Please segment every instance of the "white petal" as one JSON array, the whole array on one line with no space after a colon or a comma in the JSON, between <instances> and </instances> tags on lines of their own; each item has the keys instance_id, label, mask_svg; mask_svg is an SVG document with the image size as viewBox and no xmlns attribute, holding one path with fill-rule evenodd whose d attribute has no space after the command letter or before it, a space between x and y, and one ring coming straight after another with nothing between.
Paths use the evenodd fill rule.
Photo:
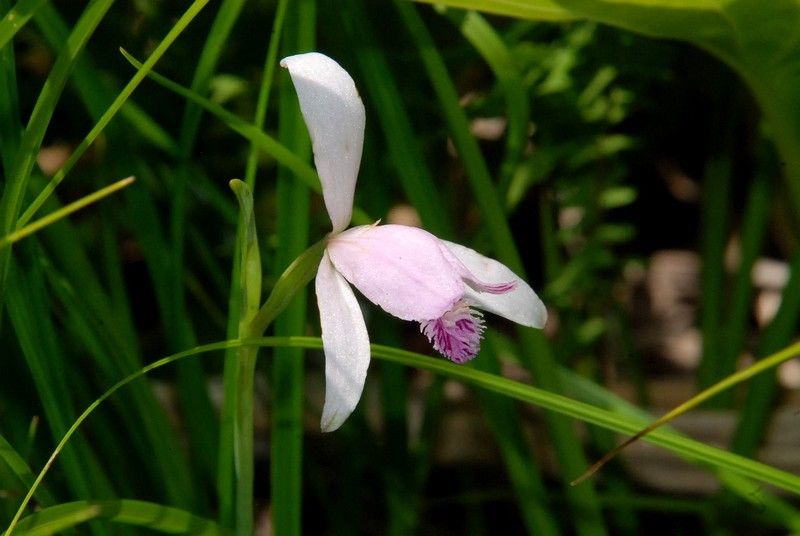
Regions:
<instances>
[{"instance_id":1,"label":"white petal","mask_svg":"<svg viewBox=\"0 0 800 536\"><path fill-rule=\"evenodd\" d=\"M337 429L353 411L361 396L370 359L369 340L363 316L353 292L346 280L336 271L326 252L323 256L316 277L315 285L320 318L325 357L326 393L321 422L322 432L329 432Z\"/></svg>"},{"instance_id":2,"label":"white petal","mask_svg":"<svg viewBox=\"0 0 800 536\"><path fill-rule=\"evenodd\" d=\"M284 58L280 64L288 69L298 95L301 110L311 138L315 162L322 186L324 201L336 233L348 227L351 218L354 191L362 154L365 119L364 107L351 76L337 63L323 54L313 52Z\"/></svg>"},{"instance_id":3,"label":"white petal","mask_svg":"<svg viewBox=\"0 0 800 536\"><path fill-rule=\"evenodd\" d=\"M497 284L512 281L516 283L514 289L507 293L499 294L480 292L468 287L466 297L473 302L480 308L491 312L523 325L536 328L542 328L546 322L547 316L547 310L543 303L529 285L515 274L506 266L495 260L484 256L471 249L458 244L442 240L447 247L475 276L486 283Z\"/></svg>"}]
</instances>

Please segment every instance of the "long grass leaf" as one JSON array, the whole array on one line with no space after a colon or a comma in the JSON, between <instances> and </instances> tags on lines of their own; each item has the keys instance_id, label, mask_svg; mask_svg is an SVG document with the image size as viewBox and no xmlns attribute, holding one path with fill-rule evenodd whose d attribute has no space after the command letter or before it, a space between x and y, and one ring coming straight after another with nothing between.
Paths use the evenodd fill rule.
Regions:
<instances>
[{"instance_id":1,"label":"long grass leaf","mask_svg":"<svg viewBox=\"0 0 800 536\"><path fill-rule=\"evenodd\" d=\"M389 155L407 198L419 213L421 221L426 228L439 236L446 238L455 236L448 216L448 208L438 191L431 172L425 161L411 122L400 95L400 90L385 55L379 46L378 40L371 28L362 0L352 0L345 3L339 11L341 23L353 45L354 54L358 63L360 77L358 86L369 98L376 112L378 121L384 136Z\"/></svg>"},{"instance_id":2,"label":"long grass leaf","mask_svg":"<svg viewBox=\"0 0 800 536\"><path fill-rule=\"evenodd\" d=\"M119 93L113 102L91 130L74 150L67 161L25 211L17 225L24 225L38 210L83 155L125 103L134 91L158 61L208 2L210 0L195 0L174 25L137 72Z\"/></svg>"},{"instance_id":3,"label":"long grass leaf","mask_svg":"<svg viewBox=\"0 0 800 536\"><path fill-rule=\"evenodd\" d=\"M0 48L0 137L3 141L0 152L5 177L12 173L14 161L20 140L22 128L19 107L19 101L16 72L17 68L14 49L12 46ZM0 5L0 10L4 11L9 10L11 4L10 0L1 0Z\"/></svg>"},{"instance_id":4,"label":"long grass leaf","mask_svg":"<svg viewBox=\"0 0 800 536\"><path fill-rule=\"evenodd\" d=\"M15 228L36 157L56 106L76 60L91 36L111 6L114 0L93 0L85 9L72 31L67 41L67 46L62 50L53 66L39 95L24 132L21 138L12 169L8 175L0 205L0 233L6 235ZM0 250L0 315L2 314L11 249Z\"/></svg>"},{"instance_id":5,"label":"long grass leaf","mask_svg":"<svg viewBox=\"0 0 800 536\"><path fill-rule=\"evenodd\" d=\"M75 418L71 393L65 368L66 363L58 342L58 335L54 326L46 293L42 267L34 254L37 250L32 245L20 248L20 253L30 253L24 263L12 265L8 297L9 317L22 347L24 357L35 383L44 411L45 420L54 438L62 437ZM114 496L112 488L87 442L82 437L69 450L64 452L65 470L72 493L79 497L98 495ZM25 274L20 273L24 268Z\"/></svg>"},{"instance_id":6,"label":"long grass leaf","mask_svg":"<svg viewBox=\"0 0 800 536\"><path fill-rule=\"evenodd\" d=\"M169 235L169 261L164 279L165 291L171 296L161 304L167 307L162 312L168 325L168 338L173 349L185 348L196 344L196 339L188 320L185 295L185 276L184 259L188 196L187 187L190 176L195 174L192 168L191 154L197 137L203 110L191 101L187 101L181 123L179 138L179 166L171 176ZM210 479L216 472L218 427L205 387L203 370L196 364L178 368L178 384L182 402L185 407L192 408L186 415L187 428L193 444L203 445L195 454L201 469ZM206 93L227 39L244 4L244 0L223 0L208 32L197 62L191 85L192 91L202 94Z\"/></svg>"},{"instance_id":7,"label":"long grass leaf","mask_svg":"<svg viewBox=\"0 0 800 536\"><path fill-rule=\"evenodd\" d=\"M719 479L731 494L758 507L763 510L767 517L789 529L796 531L800 525L800 513L796 508L741 476L723 470L717 472ZM610 410L620 415L637 420L644 425L654 420L652 416L611 392L591 381L565 368L560 368L560 375L570 395L581 401ZM678 436L684 435L675 431Z\"/></svg>"},{"instance_id":8,"label":"long grass leaf","mask_svg":"<svg viewBox=\"0 0 800 536\"><path fill-rule=\"evenodd\" d=\"M1 434L0 437L0 460L13 475L16 481L13 485L6 481L7 490L11 493L17 491L22 493L31 487L36 477L25 460ZM47 486L41 486L36 495L37 503L43 506L48 506L55 503L55 499Z\"/></svg>"},{"instance_id":9,"label":"long grass leaf","mask_svg":"<svg viewBox=\"0 0 800 536\"><path fill-rule=\"evenodd\" d=\"M276 533L297 536L301 534L302 507L303 400L305 370L302 350L295 348L276 348L271 373L273 419L271 425L270 473L273 527ZM284 168L279 171L277 189L277 226L278 244L274 266L280 272L307 248L309 239L310 192L307 187L290 176ZM311 155L309 136L287 75L280 78L279 125L280 139L297 154L307 160ZM316 29L316 0L302 0L288 5L281 53L289 55L314 49ZM306 293L303 289L295 295L292 302L275 322L275 335L294 335L306 331Z\"/></svg>"},{"instance_id":10,"label":"long grass leaf","mask_svg":"<svg viewBox=\"0 0 800 536\"><path fill-rule=\"evenodd\" d=\"M100 75L100 71L92 60L92 50L86 50L78 59L73 69L72 80L79 97L91 117L95 122L100 119L113 102L120 89L109 80ZM177 142L152 118L130 99L119 111L119 115L145 140L157 147L171 154L177 153ZM52 49L59 50L65 46L70 30L62 17L51 3L47 2L35 13L34 20L41 33ZM120 133L111 124L108 128L113 130L115 134Z\"/></svg>"},{"instance_id":11,"label":"long grass leaf","mask_svg":"<svg viewBox=\"0 0 800 536\"><path fill-rule=\"evenodd\" d=\"M446 361L403 350L372 344L370 350L374 358L438 374L573 418L620 433L631 434L640 429L642 421L586 403L499 376L452 364ZM180 360L199 355L251 345L266 347L282 346L322 350L322 339L312 337L264 337L256 339L215 342L177 353L158 360L120 380L87 407L67 430L29 490L9 528L13 528L57 458L79 428L98 407L121 388L152 371ZM767 483L800 496L800 477L750 459L681 436L666 429L657 429L643 439L648 442L667 448L690 461L717 468L722 471Z\"/></svg>"},{"instance_id":12,"label":"long grass leaf","mask_svg":"<svg viewBox=\"0 0 800 536\"><path fill-rule=\"evenodd\" d=\"M732 444L732 451L745 455L750 455L755 452L763 436L769 421L769 415L777 395L777 379L775 374L765 374L755 379L749 387ZM792 256L789 267L790 276L781 296L781 303L777 313L763 333L759 342L757 354L766 357L790 342L795 333L800 316L800 250ZM768 358L762 357L761 362Z\"/></svg>"},{"instance_id":13,"label":"long grass leaf","mask_svg":"<svg viewBox=\"0 0 800 536\"><path fill-rule=\"evenodd\" d=\"M98 501L76 501L46 508L20 520L15 530L30 536L46 536L96 519L143 528L154 531L172 534L218 535L227 533L212 521L193 515L187 511L150 502L126 499Z\"/></svg>"},{"instance_id":14,"label":"long grass leaf","mask_svg":"<svg viewBox=\"0 0 800 536\"><path fill-rule=\"evenodd\" d=\"M128 186L134 182L133 176L116 182L91 194L83 197L21 228L0 238L0 250L20 240L31 235L65 217L86 207L91 204L96 202Z\"/></svg>"},{"instance_id":15,"label":"long grass leaf","mask_svg":"<svg viewBox=\"0 0 800 536\"><path fill-rule=\"evenodd\" d=\"M541 472L532 457L522 432L522 428L519 415L513 401L499 395L482 392L477 393L486 419L502 454L508 476L515 490L518 506L529 533L547 535L558 535L559 530L550 506ZM497 375L501 374L498 359L487 359L486 352L474 362L475 369ZM487 338L489 352L497 353L497 347L492 338Z\"/></svg>"},{"instance_id":16,"label":"long grass leaf","mask_svg":"<svg viewBox=\"0 0 800 536\"><path fill-rule=\"evenodd\" d=\"M436 93L456 148L461 158L475 198L490 234L498 258L518 274L524 277L524 270L506 220L504 210L476 141L471 134L466 116L459 104L458 95L447 73L445 65L415 7L409 3L398 1L395 5L404 21L415 44ZM596 534L605 534L604 523L594 488L590 485L585 487L569 487L569 475L580 473L586 462L574 431L566 421L555 415L550 415L547 419L549 429L558 457L566 492L573 508L582 514L574 518L578 532L583 535ZM545 340L541 334L529 329L519 329L526 351L525 362L541 386L555 392L560 392L559 381L555 373L554 360Z\"/></svg>"},{"instance_id":17,"label":"long grass leaf","mask_svg":"<svg viewBox=\"0 0 800 536\"><path fill-rule=\"evenodd\" d=\"M762 250L767 228L771 196L770 181L767 176L759 173L752 181L743 213L741 227L741 253L739 263L730 294L730 304L723 325L721 351L717 368L719 377L727 376L735 371L737 361L746 347L751 306L754 292L753 277L753 267ZM733 399L733 392L727 392L721 396L720 407L729 407Z\"/></svg>"},{"instance_id":18,"label":"long grass leaf","mask_svg":"<svg viewBox=\"0 0 800 536\"><path fill-rule=\"evenodd\" d=\"M519 71L514 62L513 55L500 36L483 16L476 12L455 12L448 9L447 14L458 26L462 34L480 54L490 67L504 93L506 101L506 116L508 123L506 138L506 150L500 170L501 191L505 191L510 183L512 176L518 165L527 142L530 119L530 109L526 87Z\"/></svg>"},{"instance_id":19,"label":"long grass leaf","mask_svg":"<svg viewBox=\"0 0 800 536\"><path fill-rule=\"evenodd\" d=\"M45 0L21 0L15 4L13 8L5 12L5 16L0 21L0 48L5 47L18 31L24 27L29 20L41 6Z\"/></svg>"}]
</instances>

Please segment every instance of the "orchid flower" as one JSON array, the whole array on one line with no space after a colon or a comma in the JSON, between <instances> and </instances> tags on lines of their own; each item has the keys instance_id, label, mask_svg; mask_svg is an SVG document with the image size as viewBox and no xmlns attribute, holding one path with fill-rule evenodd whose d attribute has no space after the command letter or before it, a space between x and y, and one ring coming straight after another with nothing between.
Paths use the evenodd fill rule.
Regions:
<instances>
[{"instance_id":1,"label":"orchid flower","mask_svg":"<svg viewBox=\"0 0 800 536\"><path fill-rule=\"evenodd\" d=\"M325 204L333 226L315 280L325 358L326 394L321 423L322 431L333 431L341 425L354 409L361 396L370 359L369 339L363 315L350 284L371 301L398 318L417 322L436 350L455 363L466 363L478 354L484 327L482 310L489 311L526 326L542 328L546 320L546 308L531 288L507 267L466 247L440 239L420 228L398 225L366 225L347 229L351 219L354 191L362 153L365 119L365 110L352 78L338 63L323 54L313 52L284 58L280 64L288 69L297 93L301 111L309 131Z\"/></svg>"}]
</instances>

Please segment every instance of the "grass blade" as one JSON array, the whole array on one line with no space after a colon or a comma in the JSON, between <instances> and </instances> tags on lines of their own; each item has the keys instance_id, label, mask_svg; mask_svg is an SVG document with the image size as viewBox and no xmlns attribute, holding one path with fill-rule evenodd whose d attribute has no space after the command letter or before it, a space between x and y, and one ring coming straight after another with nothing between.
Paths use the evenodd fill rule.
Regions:
<instances>
[{"instance_id":1,"label":"grass blade","mask_svg":"<svg viewBox=\"0 0 800 536\"><path fill-rule=\"evenodd\" d=\"M0 237L0 250L24 238L29 236L59 220L126 187L133 183L135 179L132 177L128 177L99 190L57 210L3 237Z\"/></svg>"},{"instance_id":2,"label":"grass blade","mask_svg":"<svg viewBox=\"0 0 800 536\"><path fill-rule=\"evenodd\" d=\"M271 423L271 488L273 529L278 534L301 535L303 426L304 375L303 350L295 348L278 348L275 352L271 377L273 419ZM281 169L278 176L277 193L277 225L278 245L274 266L280 272L308 247L309 227L310 193L308 188ZM307 160L311 155L309 136L298 106L293 87L285 74L280 78L279 125L280 139L297 154ZM316 26L316 0L302 0L288 6L281 54L288 55L314 49ZM275 322L275 335L292 335L304 332L306 324L306 293L304 288L295 295L292 302Z\"/></svg>"},{"instance_id":3,"label":"grass blade","mask_svg":"<svg viewBox=\"0 0 800 536\"><path fill-rule=\"evenodd\" d=\"M389 155L408 199L418 212L425 228L444 238L453 237L454 233L447 214L448 205L443 202L420 147L409 117L401 98L399 89L385 57L371 28L362 0L349 0L339 11L341 23L353 44L353 48L359 68L359 88L368 96L374 108L385 139Z\"/></svg>"},{"instance_id":4,"label":"grass blade","mask_svg":"<svg viewBox=\"0 0 800 536\"><path fill-rule=\"evenodd\" d=\"M476 200L489 231L498 259L524 278L524 270L509 229L504 210L476 141L470 133L467 119L459 104L458 95L450 80L443 62L415 7L409 3L399 1L395 4L408 29L421 57L438 98L456 148L462 160ZM605 534L604 524L598 501L593 487L568 487L569 475L579 474L586 462L574 432L568 422L552 414L547 419L550 432L559 460L563 482L572 507L581 514L575 516L576 528L580 534ZM525 363L530 369L539 385L554 392L560 392L559 381L555 373L554 359L542 334L523 327L520 332L526 353Z\"/></svg>"},{"instance_id":5,"label":"grass blade","mask_svg":"<svg viewBox=\"0 0 800 536\"><path fill-rule=\"evenodd\" d=\"M12 169L8 174L0 205L0 234L7 235L15 228L34 163L49 123L69 76L75 61L112 4L114 0L93 0L84 10L68 39L67 46L59 55L49 74L41 92L38 97L26 128L21 138ZM11 248L0 250L0 315L2 313L7 277L11 255Z\"/></svg>"},{"instance_id":6,"label":"grass blade","mask_svg":"<svg viewBox=\"0 0 800 536\"><path fill-rule=\"evenodd\" d=\"M22 225L28 222L83 155L129 98L133 92L152 69L157 62L203 8L210 0L195 0L174 25L137 72L119 93L113 102L80 144L76 147L63 167L59 170L26 210L17 224Z\"/></svg>"},{"instance_id":7,"label":"grass blade","mask_svg":"<svg viewBox=\"0 0 800 536\"><path fill-rule=\"evenodd\" d=\"M92 60L90 51L85 51L77 60L73 70L72 80L80 98L93 120L98 121L109 108L121 89L99 75L99 70ZM146 140L155 146L171 154L177 153L177 144L164 129L129 99L119 111L120 116L124 118L131 127ZM69 30L65 21L51 3L47 2L36 12L34 19L37 26L52 49L58 50L66 46ZM107 128L113 129L114 134L120 134L113 124Z\"/></svg>"},{"instance_id":8,"label":"grass blade","mask_svg":"<svg viewBox=\"0 0 800 536\"><path fill-rule=\"evenodd\" d=\"M119 500L91 501L76 501L46 508L20 520L15 529L29 536L50 535L95 519L101 519L116 523L130 525L164 533L177 534L217 535L226 533L212 521L195 516L187 511L150 502L126 499Z\"/></svg>"},{"instance_id":9,"label":"grass blade","mask_svg":"<svg viewBox=\"0 0 800 536\"><path fill-rule=\"evenodd\" d=\"M6 14L0 21L0 48L5 47L18 31L24 27L29 20L42 5L45 0L19 0Z\"/></svg>"},{"instance_id":10,"label":"grass blade","mask_svg":"<svg viewBox=\"0 0 800 536\"><path fill-rule=\"evenodd\" d=\"M0 48L0 137L3 141L0 153L5 177L13 171L13 164L21 137L22 126L19 114L19 103L17 85L15 53L12 46ZM4 11L9 10L11 0L1 0L0 5L0 10Z\"/></svg>"},{"instance_id":11,"label":"grass blade","mask_svg":"<svg viewBox=\"0 0 800 536\"><path fill-rule=\"evenodd\" d=\"M620 433L632 434L641 428L642 420L604 409L557 394L499 376L452 364L446 361L403 350L372 344L371 352L374 358L438 374L573 418ZM119 381L88 406L67 430L29 490L9 528L13 528L57 458L83 422L105 401L123 387L156 369L189 357L252 345L263 347L290 347L322 350L322 339L311 337L264 337L256 339L215 342L177 353L155 361ZM722 472L741 476L768 483L800 496L800 477L726 451L681 436L666 429L657 429L643 439L648 442L664 447L691 461L719 468Z\"/></svg>"}]
</instances>

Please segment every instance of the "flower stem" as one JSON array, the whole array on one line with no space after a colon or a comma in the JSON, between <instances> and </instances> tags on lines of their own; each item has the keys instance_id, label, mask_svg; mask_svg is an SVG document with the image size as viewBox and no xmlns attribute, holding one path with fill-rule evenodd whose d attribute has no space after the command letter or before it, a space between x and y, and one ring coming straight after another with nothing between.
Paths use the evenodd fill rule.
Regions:
<instances>
[{"instance_id":1,"label":"flower stem","mask_svg":"<svg viewBox=\"0 0 800 536\"><path fill-rule=\"evenodd\" d=\"M253 440L253 402L255 365L258 350L257 346L239 347L237 354L236 394L234 432L234 464L236 477L236 533L243 536L253 534L253 495L254 473Z\"/></svg>"}]
</instances>

